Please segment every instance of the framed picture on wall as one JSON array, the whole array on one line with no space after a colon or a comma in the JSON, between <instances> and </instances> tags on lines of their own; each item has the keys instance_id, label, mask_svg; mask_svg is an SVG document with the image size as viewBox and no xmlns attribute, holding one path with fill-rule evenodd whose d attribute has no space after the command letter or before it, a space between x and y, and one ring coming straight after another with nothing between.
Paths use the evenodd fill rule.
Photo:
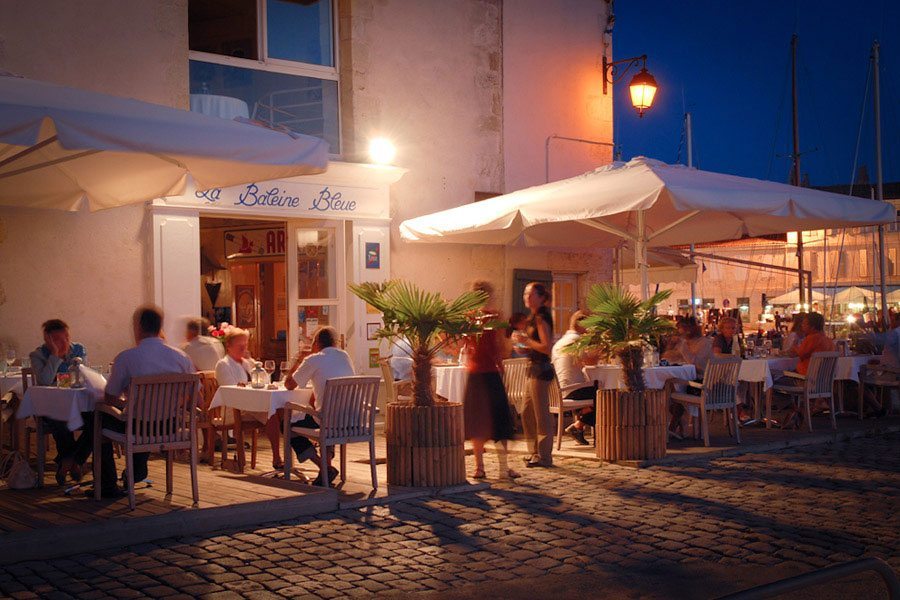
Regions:
<instances>
[{"instance_id":1,"label":"framed picture on wall","mask_svg":"<svg viewBox=\"0 0 900 600\"><path fill-rule=\"evenodd\" d=\"M377 340L376 335L378 331L381 327L381 323L367 323L366 327L367 335L367 340Z\"/></svg>"},{"instance_id":2,"label":"framed picture on wall","mask_svg":"<svg viewBox=\"0 0 900 600\"><path fill-rule=\"evenodd\" d=\"M251 285L234 285L236 314L235 325L241 329L256 328L256 317L255 286Z\"/></svg>"},{"instance_id":3,"label":"framed picture on wall","mask_svg":"<svg viewBox=\"0 0 900 600\"><path fill-rule=\"evenodd\" d=\"M380 243L374 242L365 242L365 267L368 269L380 269Z\"/></svg>"}]
</instances>

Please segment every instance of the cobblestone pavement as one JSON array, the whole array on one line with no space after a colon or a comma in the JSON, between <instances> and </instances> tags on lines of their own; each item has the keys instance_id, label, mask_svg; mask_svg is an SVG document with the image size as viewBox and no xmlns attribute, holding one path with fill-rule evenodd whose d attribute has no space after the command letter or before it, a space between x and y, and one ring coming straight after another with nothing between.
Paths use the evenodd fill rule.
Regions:
<instances>
[{"instance_id":1,"label":"cobblestone pavement","mask_svg":"<svg viewBox=\"0 0 900 600\"><path fill-rule=\"evenodd\" d=\"M800 572L861 556L880 556L900 570L900 434L885 437L639 470L561 458L551 470L527 470L515 485L496 484L491 490L339 512L249 530L174 539L102 553L41 562L25 562L0 569L0 591L11 597L81 598L190 596L231 597L341 597L353 594L427 592L463 597L471 595L538 597L553 595L601 596L634 589L636 596L712 597L772 579L773 574Z\"/></svg>"}]
</instances>

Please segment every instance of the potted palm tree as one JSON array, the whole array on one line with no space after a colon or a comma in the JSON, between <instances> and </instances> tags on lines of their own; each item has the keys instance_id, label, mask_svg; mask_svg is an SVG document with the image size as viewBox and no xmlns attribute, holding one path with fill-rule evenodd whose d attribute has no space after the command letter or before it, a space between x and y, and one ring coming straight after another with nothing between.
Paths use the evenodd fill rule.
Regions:
<instances>
[{"instance_id":1,"label":"potted palm tree","mask_svg":"<svg viewBox=\"0 0 900 600\"><path fill-rule=\"evenodd\" d=\"M656 307L670 296L670 290L657 293L644 302L618 286L599 283L590 290L587 300L590 315L581 322L587 330L580 340L570 347L573 352L595 349L620 361L624 374L625 390L599 390L597 402L597 453L599 458L606 460L641 460L665 457L667 412L665 392L661 390L647 390L643 377L644 353L647 344L674 329L671 321L656 315Z\"/></svg>"},{"instance_id":2,"label":"potted palm tree","mask_svg":"<svg viewBox=\"0 0 900 600\"><path fill-rule=\"evenodd\" d=\"M462 404L436 401L432 388L432 360L442 349L466 336L478 333L484 325L469 317L486 303L487 297L484 293L468 291L449 302L439 294L424 291L406 281L391 281L386 283L366 283L349 285L351 292L383 314L383 326L376 334L376 338L394 341L405 340L409 345L413 362L412 399L387 405L385 421L385 430L387 441L388 483L393 485L442 486L464 483L466 479Z\"/></svg>"}]
</instances>

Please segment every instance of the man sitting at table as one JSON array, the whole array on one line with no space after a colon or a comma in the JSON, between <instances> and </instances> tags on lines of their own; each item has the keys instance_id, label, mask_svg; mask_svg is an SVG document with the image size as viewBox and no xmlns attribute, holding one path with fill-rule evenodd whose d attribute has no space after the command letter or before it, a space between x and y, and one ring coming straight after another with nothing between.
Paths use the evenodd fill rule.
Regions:
<instances>
[{"instance_id":1,"label":"man sitting at table","mask_svg":"<svg viewBox=\"0 0 900 600\"><path fill-rule=\"evenodd\" d=\"M811 312L806 314L800 324L800 331L803 336L803 341L789 351L788 355L799 357L799 361L794 372L807 376L812 355L817 352L834 352L834 345L833 340L825 335L824 330L825 321L823 315ZM800 427L803 417L802 412L794 407L785 419L783 428ZM775 381L777 385L798 386L798 379L784 376Z\"/></svg>"},{"instance_id":2,"label":"man sitting at table","mask_svg":"<svg viewBox=\"0 0 900 600\"><path fill-rule=\"evenodd\" d=\"M580 321L588 315L581 311L577 311L570 317L569 328L563 336L553 345L551 352L551 359L558 378L560 387L564 389L579 384L583 386L568 393L564 399L577 400L583 400L596 398L597 386L589 381L582 370L586 362L596 362L596 355L583 353L579 354L567 351L567 347L576 342L586 331ZM571 435L579 445L589 445L584 435L585 426L595 427L595 413L592 406L581 410L576 419L565 431Z\"/></svg>"},{"instance_id":3,"label":"man sitting at table","mask_svg":"<svg viewBox=\"0 0 900 600\"><path fill-rule=\"evenodd\" d=\"M313 335L311 353L304 357L300 353L288 372L285 381L285 388L290 389L304 387L311 382L314 391L309 405L315 407L316 401L323 398L327 380L333 378L351 376L355 374L350 355L336 347L337 332L331 327L323 327ZM310 459L321 468L323 463L328 465L329 481L333 481L340 473L330 465L334 453L330 451L328 456L316 458L315 450L308 438L296 435L291 438L290 442L300 462ZM318 424L309 414L294 424L299 427L318 428ZM321 481L321 472L316 481Z\"/></svg>"},{"instance_id":4,"label":"man sitting at table","mask_svg":"<svg viewBox=\"0 0 900 600\"><path fill-rule=\"evenodd\" d=\"M133 377L156 375L194 373L195 369L190 359L183 351L167 345L161 336L163 313L158 307L147 305L137 309L133 316L133 333L136 346L120 353L114 360L105 392L105 403L121 407L125 404L121 399L122 394L126 393ZM118 498L125 494L116 485L116 466L111 442L104 439L101 449L101 493L104 498ZM149 453L135 453L133 457L134 481L139 482L147 478ZM126 423L105 414L102 417L102 427L125 433ZM93 498L93 492L89 491L86 495ZM122 479L128 481L123 471Z\"/></svg>"},{"instance_id":5,"label":"man sitting at table","mask_svg":"<svg viewBox=\"0 0 900 600\"><path fill-rule=\"evenodd\" d=\"M44 344L29 354L37 385L44 386L56 385L57 373L67 373L74 359L86 360L86 351L83 345L71 342L68 325L60 319L51 319L42 324ZM70 474L74 481L80 481L84 465L91 452L91 440L89 435L82 434L77 441L73 432L69 430L66 422L44 417L44 423L46 428L53 437L57 451L54 461L57 465L56 480L59 485L64 485L66 474Z\"/></svg>"},{"instance_id":6,"label":"man sitting at table","mask_svg":"<svg viewBox=\"0 0 900 600\"><path fill-rule=\"evenodd\" d=\"M186 325L186 342L180 347L189 357L198 371L216 370L216 365L225 355L224 345L218 340L210 336L202 335L209 323L206 319L200 318L189 319Z\"/></svg>"},{"instance_id":7,"label":"man sitting at table","mask_svg":"<svg viewBox=\"0 0 900 600\"><path fill-rule=\"evenodd\" d=\"M718 332L714 338L712 347L713 355L717 357L728 356L739 356L740 352L740 345L735 343L735 337L737 334L737 320L732 317L721 317L718 323Z\"/></svg>"}]
</instances>

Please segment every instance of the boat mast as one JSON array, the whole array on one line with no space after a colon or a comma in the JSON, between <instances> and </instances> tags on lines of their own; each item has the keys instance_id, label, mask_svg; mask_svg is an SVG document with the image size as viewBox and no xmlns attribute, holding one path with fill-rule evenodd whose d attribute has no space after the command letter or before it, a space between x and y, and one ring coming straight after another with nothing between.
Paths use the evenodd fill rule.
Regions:
<instances>
[{"instance_id":1,"label":"boat mast","mask_svg":"<svg viewBox=\"0 0 900 600\"><path fill-rule=\"evenodd\" d=\"M792 157L793 161L792 182L794 186L801 186L800 163L798 106L797 63L797 55L798 35L794 34L791 40L792 88L792 109L793 143ZM804 266L803 231L797 231L797 249L796 254L798 261L798 296L801 305L803 304L805 287L803 274ZM808 290L807 304L811 307L811 290Z\"/></svg>"},{"instance_id":2,"label":"boat mast","mask_svg":"<svg viewBox=\"0 0 900 600\"><path fill-rule=\"evenodd\" d=\"M874 113L876 168L876 200L884 202L883 191L882 150L881 131L880 98L879 57L879 44L876 39L873 44L871 56L874 74ZM885 235L884 224L879 224L878 229L878 242L880 285L882 317L886 332L891 326L887 307L886 288L885 282L886 276Z\"/></svg>"}]
</instances>

